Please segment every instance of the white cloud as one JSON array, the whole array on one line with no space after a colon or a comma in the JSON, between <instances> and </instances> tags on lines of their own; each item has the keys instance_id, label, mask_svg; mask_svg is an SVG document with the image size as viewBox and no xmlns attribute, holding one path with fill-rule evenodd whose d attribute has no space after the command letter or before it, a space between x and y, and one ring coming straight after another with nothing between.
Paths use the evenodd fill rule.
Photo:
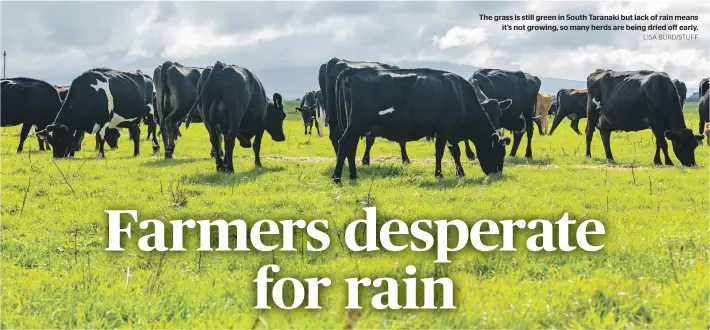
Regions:
<instances>
[{"instance_id":1,"label":"white cloud","mask_svg":"<svg viewBox=\"0 0 710 330\"><path fill-rule=\"evenodd\" d=\"M432 42L438 49L443 50L456 47L467 46L478 46L486 40L486 31L482 28L464 28L456 26L447 31L445 35L442 37L436 35L432 38Z\"/></svg>"}]
</instances>

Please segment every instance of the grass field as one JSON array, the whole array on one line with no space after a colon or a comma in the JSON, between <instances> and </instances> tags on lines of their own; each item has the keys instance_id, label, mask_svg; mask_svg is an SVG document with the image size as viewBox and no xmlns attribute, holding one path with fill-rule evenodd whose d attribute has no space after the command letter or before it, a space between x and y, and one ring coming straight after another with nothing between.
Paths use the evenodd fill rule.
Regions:
<instances>
[{"instance_id":1,"label":"grass field","mask_svg":"<svg viewBox=\"0 0 710 330\"><path fill-rule=\"evenodd\" d=\"M278 144L266 137L262 149L264 169L254 168L252 150L238 148L234 175L215 173L206 131L200 123L183 130L173 160L163 160L163 153L151 154L150 141L141 141L141 155L135 159L125 130L117 150L108 151L106 159L96 159L91 137L84 140L84 147L73 160L52 161L51 152L37 152L37 142L28 138L23 154L16 154L18 127L3 129L1 150L2 216L2 328L98 328L121 327L156 328L462 328L615 327L680 328L708 328L709 303L708 250L708 146L696 148L697 168L682 168L673 154L674 167L653 166L655 143L650 131L611 134L615 163L607 163L598 133L593 143L593 159L584 158L584 138L575 134L565 120L552 137L534 135L532 162L524 160L525 140L517 157L506 157L504 173L499 179L486 179L477 162L464 162L467 178L458 180L448 151L443 166L444 180L434 178L433 144L425 141L408 143L411 165L400 164L398 144L378 139L372 150L372 166L358 166L359 179L336 186L329 181L335 162L328 137L303 136L303 129L291 102L286 106L289 117L285 123L286 141ZM454 254L452 264L433 264L433 253L400 252L350 253L341 242L345 224L365 216L361 208L370 205L378 207L378 220L461 219L470 223L482 219L558 219L566 211L574 220L598 219L606 225L605 246L600 252L542 253L525 252L525 240L533 231L515 237L518 252L477 253L471 249ZM139 219L242 219L252 222L264 219L329 219L330 249L320 253L196 252L198 232L186 234L188 252L148 253L136 249L137 237L125 240L126 252L107 252L107 209L137 209ZM454 281L456 310L426 311L378 311L370 307L369 298L378 291L362 290L362 312L346 311L344 277L406 277L404 267L415 264L418 277L449 277ZM274 261L282 268L277 277L329 276L334 284L320 295L321 310L254 310L256 270ZM687 104L685 114L688 127L697 130L697 104Z\"/></svg>"}]
</instances>

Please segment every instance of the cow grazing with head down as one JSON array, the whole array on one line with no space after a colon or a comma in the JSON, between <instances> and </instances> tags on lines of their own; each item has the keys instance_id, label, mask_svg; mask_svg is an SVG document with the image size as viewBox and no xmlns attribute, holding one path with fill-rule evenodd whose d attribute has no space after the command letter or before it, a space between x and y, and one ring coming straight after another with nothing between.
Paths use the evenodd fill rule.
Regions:
<instances>
[{"instance_id":1,"label":"cow grazing with head down","mask_svg":"<svg viewBox=\"0 0 710 330\"><path fill-rule=\"evenodd\" d=\"M190 67L184 66L176 62L167 61L155 68L153 78L155 84L156 94L156 120L160 126L160 130L165 151L165 158L172 158L173 156L177 138L179 134L178 128L180 123L188 120L188 114L197 97L197 85L202 74L203 68ZM159 145L155 144L154 149L159 149Z\"/></svg>"},{"instance_id":2,"label":"cow grazing with head down","mask_svg":"<svg viewBox=\"0 0 710 330\"><path fill-rule=\"evenodd\" d=\"M599 129L607 159L614 160L610 147L610 135L612 131L637 131L651 128L656 139L656 149L654 164L661 165L660 151L663 151L666 165L673 165L668 154L668 146L666 139L672 142L674 154L684 166L696 166L694 151L702 141L703 135L693 135L692 130L686 127L677 91L671 79L666 73L645 70L624 72L598 69L587 77L588 100L587 104L588 120L586 135L586 156L591 158L591 142L595 128Z\"/></svg>"},{"instance_id":3,"label":"cow grazing with head down","mask_svg":"<svg viewBox=\"0 0 710 330\"><path fill-rule=\"evenodd\" d=\"M148 103L152 94L152 89L148 87L151 83L140 74L103 68L86 71L73 80L66 98L54 122L45 129L47 140L52 146L54 150L54 157L58 158L73 156L76 142L84 132L98 134L102 141L99 152L99 158L104 156L104 142L108 129L125 127L136 131L141 118L147 114L149 110ZM134 156L139 155L139 146L138 139L134 139Z\"/></svg>"},{"instance_id":4,"label":"cow grazing with head down","mask_svg":"<svg viewBox=\"0 0 710 330\"><path fill-rule=\"evenodd\" d=\"M312 130L314 123L316 127L318 136L322 136L320 125L316 118L318 112L320 108L316 96L317 91L310 91L305 94L301 100L300 106L294 108L301 113L302 118L304 126L304 135L312 134Z\"/></svg>"},{"instance_id":5,"label":"cow grazing with head down","mask_svg":"<svg viewBox=\"0 0 710 330\"><path fill-rule=\"evenodd\" d=\"M284 111L282 98L278 93L274 94L273 104L269 102L262 84L258 78L248 69L234 65L227 65L219 61L212 67L206 68L198 83L197 89L198 93L195 103L188 112L193 108L197 108L209 133L212 147L215 152L216 170L222 172L233 173L234 169L232 157L235 144L235 139L239 139L240 144L244 147L252 146L251 137L255 138L253 145L255 156L255 166L261 167L259 156L261 139L265 130L269 133L274 141L280 142L285 140L283 129L283 121L286 116ZM224 157L222 157L220 137L223 137L225 146Z\"/></svg>"},{"instance_id":6,"label":"cow grazing with head down","mask_svg":"<svg viewBox=\"0 0 710 330\"><path fill-rule=\"evenodd\" d=\"M343 106L343 100L338 94L339 82L346 76L340 77L341 73L348 68L365 68L388 69L400 69L396 66L375 62L351 61L334 57L326 63L321 66L319 72L319 83L325 107L325 120L326 124L329 128L329 137L333 146L334 150L337 156L339 146L338 142L345 129L343 126L338 126L337 108ZM370 161L370 150L375 141L375 137L370 131L363 135L366 139L366 149L362 159L363 165L369 165ZM410 161L406 152L406 142L399 141L403 164L409 163Z\"/></svg>"},{"instance_id":7,"label":"cow grazing with head down","mask_svg":"<svg viewBox=\"0 0 710 330\"><path fill-rule=\"evenodd\" d=\"M552 126L549 133L551 136L555 130L565 117L571 120L571 127L578 135L582 135L578 127L580 119L587 117L587 89L560 89L557 94L557 112L554 117Z\"/></svg>"},{"instance_id":8,"label":"cow grazing with head down","mask_svg":"<svg viewBox=\"0 0 710 330\"><path fill-rule=\"evenodd\" d=\"M548 94L542 92L538 92L536 104L535 113L537 117L534 121L538 126L539 134L543 135L547 134L548 130L548 113L552 104L552 96Z\"/></svg>"},{"instance_id":9,"label":"cow grazing with head down","mask_svg":"<svg viewBox=\"0 0 710 330\"><path fill-rule=\"evenodd\" d=\"M463 78L450 72L428 69L394 69L384 70L372 68L348 68L340 74L343 78L338 87L344 89L338 93L342 95L344 107L337 107L337 113L333 114L337 119L336 123L331 122L331 127L338 125L345 128L340 139L336 167L332 178L335 183L340 182L345 159L348 158L351 179L356 179L356 170L354 160L358 138L370 131L377 131L380 136L393 141L415 141L427 136L435 135L436 163L435 176L442 177L441 160L446 145L454 158L458 175L463 176L458 143L464 140L472 140L478 152L481 166L485 174L502 172L506 146L511 140L495 129L486 112L477 99L474 87ZM492 99L499 111L510 105L510 99L500 102Z\"/></svg>"},{"instance_id":10,"label":"cow grazing with head down","mask_svg":"<svg viewBox=\"0 0 710 330\"><path fill-rule=\"evenodd\" d=\"M470 84L474 80L478 80L482 92L489 97L495 99L511 99L512 103L511 107L502 112L499 122L500 126L496 128L504 128L513 132L514 137L513 144L510 151L510 156L515 156L520 143L522 139L523 133L527 133L527 145L525 157L532 158L532 149L533 121L538 118L535 114L536 108L537 97L541 84L540 78L521 71L511 71L495 69L478 69L469 79Z\"/></svg>"},{"instance_id":11,"label":"cow grazing with head down","mask_svg":"<svg viewBox=\"0 0 710 330\"><path fill-rule=\"evenodd\" d=\"M52 122L61 108L61 101L58 90L52 85L41 80L26 78L11 78L1 80L0 111L0 115L3 127L22 125L20 133L20 141L16 151L19 153L23 151L24 142L29 134L30 129L34 126L36 130L42 130ZM45 144L40 134L37 138L41 152L45 150Z\"/></svg>"}]
</instances>

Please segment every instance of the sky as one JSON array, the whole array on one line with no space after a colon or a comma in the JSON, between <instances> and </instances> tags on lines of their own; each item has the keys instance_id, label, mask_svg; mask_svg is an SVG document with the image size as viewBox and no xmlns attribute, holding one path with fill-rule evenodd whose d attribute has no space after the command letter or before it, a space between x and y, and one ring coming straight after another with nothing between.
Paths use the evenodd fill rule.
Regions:
<instances>
[{"instance_id":1,"label":"sky","mask_svg":"<svg viewBox=\"0 0 710 330\"><path fill-rule=\"evenodd\" d=\"M699 79L710 74L710 2L663 1L659 2L571 2L385 2L122 2L1 2L0 7L0 47L8 53L7 77L25 76L42 79L57 84L67 84L82 72L95 67L107 67L124 70L140 70L151 75L155 67L168 59L192 66L208 66L218 60L247 67L259 75L300 75L288 79L316 87L318 66L333 57L393 63L446 63L513 70L522 70L535 75L583 81L589 73L598 68L621 70L646 69L664 71L673 77L686 81L691 92L696 90ZM698 15L699 21L682 21L676 23L699 25L698 41L659 41L643 40L644 32L626 31L573 32L569 31L502 31L501 22L480 20L479 15L640 14ZM579 24L643 24L639 22L608 21L587 22ZM569 22L532 22L516 24L569 24Z\"/></svg>"}]
</instances>

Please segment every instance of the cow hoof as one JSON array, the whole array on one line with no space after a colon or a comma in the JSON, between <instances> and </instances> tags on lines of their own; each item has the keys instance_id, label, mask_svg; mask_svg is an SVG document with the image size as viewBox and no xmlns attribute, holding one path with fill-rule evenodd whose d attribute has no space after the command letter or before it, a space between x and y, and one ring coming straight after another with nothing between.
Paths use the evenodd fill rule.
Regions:
<instances>
[{"instance_id":1,"label":"cow hoof","mask_svg":"<svg viewBox=\"0 0 710 330\"><path fill-rule=\"evenodd\" d=\"M405 165L407 165L411 164L411 161L409 159L405 159L401 162Z\"/></svg>"},{"instance_id":2,"label":"cow hoof","mask_svg":"<svg viewBox=\"0 0 710 330\"><path fill-rule=\"evenodd\" d=\"M153 147L152 149L154 153L155 153L160 151L160 147L159 146L157 147Z\"/></svg>"},{"instance_id":3,"label":"cow hoof","mask_svg":"<svg viewBox=\"0 0 710 330\"><path fill-rule=\"evenodd\" d=\"M368 156L367 158L363 158L362 160L362 164L368 166L366 165L370 165L370 160Z\"/></svg>"},{"instance_id":4,"label":"cow hoof","mask_svg":"<svg viewBox=\"0 0 710 330\"><path fill-rule=\"evenodd\" d=\"M336 184L341 184L341 179L342 178L333 176L331 179L332 182Z\"/></svg>"},{"instance_id":5,"label":"cow hoof","mask_svg":"<svg viewBox=\"0 0 710 330\"><path fill-rule=\"evenodd\" d=\"M256 162L255 165L256 168L261 168L263 167L261 163L260 162Z\"/></svg>"},{"instance_id":6,"label":"cow hoof","mask_svg":"<svg viewBox=\"0 0 710 330\"><path fill-rule=\"evenodd\" d=\"M22 153L22 149L17 149L17 153Z\"/></svg>"},{"instance_id":7,"label":"cow hoof","mask_svg":"<svg viewBox=\"0 0 710 330\"><path fill-rule=\"evenodd\" d=\"M98 159L102 159L105 158L104 154L99 153L97 156Z\"/></svg>"},{"instance_id":8,"label":"cow hoof","mask_svg":"<svg viewBox=\"0 0 710 330\"><path fill-rule=\"evenodd\" d=\"M439 179L443 179L443 174L440 172L435 172L435 177Z\"/></svg>"},{"instance_id":9,"label":"cow hoof","mask_svg":"<svg viewBox=\"0 0 710 330\"><path fill-rule=\"evenodd\" d=\"M137 157L141 154L137 153L136 153L132 156L135 157Z\"/></svg>"}]
</instances>

